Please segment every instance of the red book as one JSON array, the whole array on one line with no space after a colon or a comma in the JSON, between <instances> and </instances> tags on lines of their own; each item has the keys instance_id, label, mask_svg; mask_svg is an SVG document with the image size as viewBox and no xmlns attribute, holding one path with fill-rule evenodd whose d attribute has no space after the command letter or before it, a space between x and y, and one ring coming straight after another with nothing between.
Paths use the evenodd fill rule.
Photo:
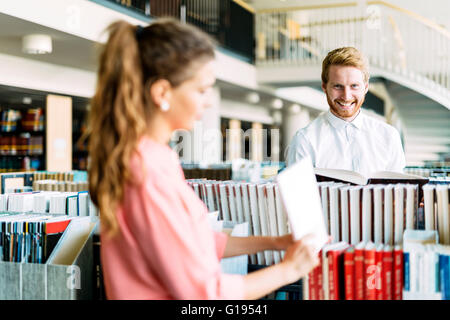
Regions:
<instances>
[{"instance_id":1,"label":"red book","mask_svg":"<svg viewBox=\"0 0 450 320\"><path fill-rule=\"evenodd\" d=\"M339 246L327 252L328 267L329 295L329 300L336 300L343 299L345 295L343 291L344 287L343 274L343 264L344 252L348 247L348 243L341 243Z\"/></svg>"},{"instance_id":2,"label":"red book","mask_svg":"<svg viewBox=\"0 0 450 320\"><path fill-rule=\"evenodd\" d=\"M350 246L344 253L344 264L345 286L345 300L354 300L355 298L355 291L354 268L354 260L355 250L353 246Z\"/></svg>"},{"instance_id":3,"label":"red book","mask_svg":"<svg viewBox=\"0 0 450 320\"><path fill-rule=\"evenodd\" d=\"M383 244L379 244L376 249L375 256L375 260L377 268L376 287L376 300L383 300L382 279L383 268L382 264L383 260L383 250L384 246Z\"/></svg>"},{"instance_id":4,"label":"red book","mask_svg":"<svg viewBox=\"0 0 450 320\"><path fill-rule=\"evenodd\" d=\"M308 275L308 284L309 300L317 300L317 273L316 271L317 267L315 267Z\"/></svg>"},{"instance_id":5,"label":"red book","mask_svg":"<svg viewBox=\"0 0 450 320\"><path fill-rule=\"evenodd\" d=\"M391 245L386 245L383 250L382 271L382 282L383 300L393 300L393 249Z\"/></svg>"},{"instance_id":6,"label":"red book","mask_svg":"<svg viewBox=\"0 0 450 320\"><path fill-rule=\"evenodd\" d=\"M354 272L355 286L355 300L364 300L364 252L365 244L364 242L360 242L355 246L354 265L355 270L354 268L355 274Z\"/></svg>"},{"instance_id":7,"label":"red book","mask_svg":"<svg viewBox=\"0 0 450 320\"><path fill-rule=\"evenodd\" d=\"M376 300L376 286L378 273L377 273L375 245L373 242L368 242L366 246L365 245L364 256L364 298L367 300Z\"/></svg>"},{"instance_id":8,"label":"red book","mask_svg":"<svg viewBox=\"0 0 450 320\"><path fill-rule=\"evenodd\" d=\"M317 267L316 266L317 272L317 294L318 300L324 300L323 281L323 276L322 255L322 251L320 251L319 254L319 263Z\"/></svg>"},{"instance_id":9,"label":"red book","mask_svg":"<svg viewBox=\"0 0 450 320\"><path fill-rule=\"evenodd\" d=\"M45 232L47 235L60 233L64 232L66 228L70 222L71 218L71 217L67 217L69 216L59 219L47 220L45 223Z\"/></svg>"},{"instance_id":10,"label":"red book","mask_svg":"<svg viewBox=\"0 0 450 320\"><path fill-rule=\"evenodd\" d=\"M393 299L396 300L402 300L403 280L403 253L402 246L397 244L394 248L394 288Z\"/></svg>"}]
</instances>

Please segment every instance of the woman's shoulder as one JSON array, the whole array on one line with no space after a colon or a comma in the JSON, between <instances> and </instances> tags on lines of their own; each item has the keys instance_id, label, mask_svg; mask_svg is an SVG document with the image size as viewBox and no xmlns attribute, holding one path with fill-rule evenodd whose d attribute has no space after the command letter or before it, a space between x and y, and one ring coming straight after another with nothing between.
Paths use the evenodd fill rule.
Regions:
<instances>
[{"instance_id":1,"label":"woman's shoulder","mask_svg":"<svg viewBox=\"0 0 450 320\"><path fill-rule=\"evenodd\" d=\"M160 144L147 137L145 137L140 140L136 149L131 158L130 164L131 170L139 175L143 173L142 170L145 170L147 174L154 176L158 176L170 174L179 167L179 162L177 154L167 145Z\"/></svg>"}]
</instances>

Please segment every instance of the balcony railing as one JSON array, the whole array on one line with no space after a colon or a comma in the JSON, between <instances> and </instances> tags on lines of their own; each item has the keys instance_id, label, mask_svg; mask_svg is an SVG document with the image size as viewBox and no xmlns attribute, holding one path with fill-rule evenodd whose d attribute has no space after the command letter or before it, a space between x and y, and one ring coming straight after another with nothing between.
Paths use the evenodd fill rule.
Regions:
<instances>
[{"instance_id":1,"label":"balcony railing","mask_svg":"<svg viewBox=\"0 0 450 320\"><path fill-rule=\"evenodd\" d=\"M428 87L450 99L450 32L438 25L410 11L395 6L383 1L367 1L365 5L348 4L326 8L298 8L256 13L256 65L261 66L286 65L293 66L320 65L328 51L343 46L354 46L363 51L368 58L371 66L397 74Z\"/></svg>"},{"instance_id":2,"label":"balcony railing","mask_svg":"<svg viewBox=\"0 0 450 320\"><path fill-rule=\"evenodd\" d=\"M173 17L196 26L214 37L220 46L236 54L248 62L254 62L254 15L231 0L107 0L121 5L139 13L144 14L149 17Z\"/></svg>"}]
</instances>

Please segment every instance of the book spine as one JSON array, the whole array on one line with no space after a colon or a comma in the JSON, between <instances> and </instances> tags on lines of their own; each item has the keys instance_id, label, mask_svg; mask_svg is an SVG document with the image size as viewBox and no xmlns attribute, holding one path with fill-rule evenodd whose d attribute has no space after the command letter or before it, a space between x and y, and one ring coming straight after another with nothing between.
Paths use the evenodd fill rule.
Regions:
<instances>
[{"instance_id":1,"label":"book spine","mask_svg":"<svg viewBox=\"0 0 450 320\"><path fill-rule=\"evenodd\" d=\"M392 300L393 296L392 292L393 290L393 255L392 251L384 251L383 254L383 273L382 277L383 281L383 300Z\"/></svg>"},{"instance_id":2,"label":"book spine","mask_svg":"<svg viewBox=\"0 0 450 320\"><path fill-rule=\"evenodd\" d=\"M410 253L408 252L404 252L403 257L404 264L403 262L404 268L404 289L405 291L409 291L411 290L410 281L410 267L411 269L410 262Z\"/></svg>"},{"instance_id":3,"label":"book spine","mask_svg":"<svg viewBox=\"0 0 450 320\"><path fill-rule=\"evenodd\" d=\"M322 251L320 251L319 254L319 264L317 267L317 296L318 300L324 300L324 296L323 279L323 274L322 269L323 271L323 267L322 260L323 262L322 255Z\"/></svg>"},{"instance_id":4,"label":"book spine","mask_svg":"<svg viewBox=\"0 0 450 320\"><path fill-rule=\"evenodd\" d=\"M309 300L317 300L317 268L316 266L308 275L308 284Z\"/></svg>"},{"instance_id":5,"label":"book spine","mask_svg":"<svg viewBox=\"0 0 450 320\"><path fill-rule=\"evenodd\" d=\"M374 249L365 249L364 252L364 278L365 282L364 291L364 295L366 300L376 300L376 290L377 274L376 258L375 256L376 254Z\"/></svg>"},{"instance_id":6,"label":"book spine","mask_svg":"<svg viewBox=\"0 0 450 320\"><path fill-rule=\"evenodd\" d=\"M440 288L442 296L442 300L450 300L450 256L442 254L439 254L439 262L440 284Z\"/></svg>"},{"instance_id":7,"label":"book spine","mask_svg":"<svg viewBox=\"0 0 450 320\"><path fill-rule=\"evenodd\" d=\"M382 284L383 264L383 251L381 250L377 250L375 254L376 268L377 266L376 272L377 270L376 283L376 300L383 300L383 289Z\"/></svg>"},{"instance_id":8,"label":"book spine","mask_svg":"<svg viewBox=\"0 0 450 320\"><path fill-rule=\"evenodd\" d=\"M354 270L354 252L350 251L346 251L344 254L344 263L345 285L345 300L354 300L355 298L355 291Z\"/></svg>"},{"instance_id":9,"label":"book spine","mask_svg":"<svg viewBox=\"0 0 450 320\"><path fill-rule=\"evenodd\" d=\"M403 278L403 252L401 248L396 247L394 251L394 294L393 299L396 300L402 300Z\"/></svg>"},{"instance_id":10,"label":"book spine","mask_svg":"<svg viewBox=\"0 0 450 320\"><path fill-rule=\"evenodd\" d=\"M362 249L355 249L354 259L355 277L355 300L364 300L364 250Z\"/></svg>"},{"instance_id":11,"label":"book spine","mask_svg":"<svg viewBox=\"0 0 450 320\"><path fill-rule=\"evenodd\" d=\"M328 271L328 282L329 300L338 300L337 297L337 288L336 283L337 277L336 254L338 254L334 251L329 251L328 253L327 251Z\"/></svg>"}]
</instances>

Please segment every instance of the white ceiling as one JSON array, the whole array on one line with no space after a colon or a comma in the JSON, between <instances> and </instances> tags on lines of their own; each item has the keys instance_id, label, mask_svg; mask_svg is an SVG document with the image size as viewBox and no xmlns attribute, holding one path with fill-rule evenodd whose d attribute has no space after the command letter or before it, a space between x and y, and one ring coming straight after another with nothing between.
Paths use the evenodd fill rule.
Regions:
<instances>
[{"instance_id":1,"label":"white ceiling","mask_svg":"<svg viewBox=\"0 0 450 320\"><path fill-rule=\"evenodd\" d=\"M96 72L98 51L101 45L99 43L50 28L1 13L0 14L0 54L4 54L48 63L92 72ZM33 55L22 53L22 36L37 33L46 34L52 36L53 50L52 54L38 55ZM224 99L239 101L244 101L249 89L221 81L216 82L221 89L221 94ZM26 94L32 95L34 92L22 91L18 92L15 88L8 89L3 87L0 91L3 100L13 104L20 104L21 95ZM258 92L261 99L259 105L267 108L271 108L271 103L275 94L261 88ZM46 96L36 93L33 97L33 101L41 101ZM287 98L284 104L290 104L295 103L291 99Z\"/></svg>"},{"instance_id":2,"label":"white ceiling","mask_svg":"<svg viewBox=\"0 0 450 320\"><path fill-rule=\"evenodd\" d=\"M92 41L69 34L31 22L27 21L1 13L0 14L0 53L59 65L66 66L89 71L96 71L96 57L97 43ZM51 54L41 55L33 55L22 53L22 36L37 33L46 34L52 36L53 51Z\"/></svg>"}]
</instances>

